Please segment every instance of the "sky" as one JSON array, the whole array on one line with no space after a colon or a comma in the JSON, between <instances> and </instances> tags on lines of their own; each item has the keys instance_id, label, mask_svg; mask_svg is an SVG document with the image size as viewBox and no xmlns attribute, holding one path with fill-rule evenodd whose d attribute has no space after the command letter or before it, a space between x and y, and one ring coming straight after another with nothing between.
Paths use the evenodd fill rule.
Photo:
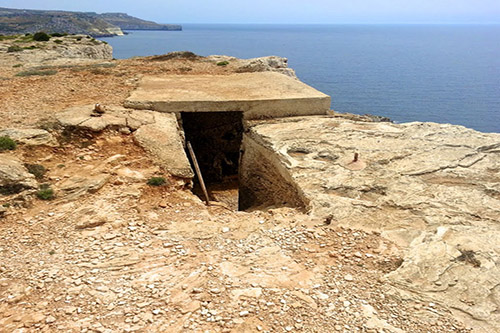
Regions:
<instances>
[{"instance_id":1,"label":"sky","mask_svg":"<svg viewBox=\"0 0 500 333\"><path fill-rule=\"evenodd\" d=\"M75 11L110 12L125 12L133 16L162 23L246 23L291 24L400 23L500 23L500 0L299 0L152 0L82 0L78 1L46 0L0 0L0 7L35 9L54 9Z\"/></svg>"}]
</instances>

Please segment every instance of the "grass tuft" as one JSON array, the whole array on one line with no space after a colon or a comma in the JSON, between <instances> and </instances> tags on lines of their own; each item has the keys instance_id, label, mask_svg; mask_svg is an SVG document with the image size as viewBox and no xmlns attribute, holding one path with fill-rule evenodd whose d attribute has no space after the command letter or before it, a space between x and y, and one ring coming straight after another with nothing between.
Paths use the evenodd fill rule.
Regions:
<instances>
[{"instance_id":1,"label":"grass tuft","mask_svg":"<svg viewBox=\"0 0 500 333\"><path fill-rule=\"evenodd\" d=\"M39 189L36 193L36 195L39 199L44 200L51 200L55 198L55 194L53 189L52 188L51 189L49 184L44 184L40 185Z\"/></svg>"},{"instance_id":2,"label":"grass tuft","mask_svg":"<svg viewBox=\"0 0 500 333\"><path fill-rule=\"evenodd\" d=\"M148 185L153 186L162 186L166 184L166 181L164 177L151 177L147 182Z\"/></svg>"}]
</instances>

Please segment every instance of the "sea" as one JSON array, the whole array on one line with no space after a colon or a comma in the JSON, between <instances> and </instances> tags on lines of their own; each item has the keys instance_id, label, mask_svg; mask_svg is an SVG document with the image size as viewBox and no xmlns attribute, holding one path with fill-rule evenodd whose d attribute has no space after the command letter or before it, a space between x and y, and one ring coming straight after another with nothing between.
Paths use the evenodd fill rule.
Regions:
<instances>
[{"instance_id":1,"label":"sea","mask_svg":"<svg viewBox=\"0 0 500 333\"><path fill-rule=\"evenodd\" d=\"M120 59L133 57L164 54L173 51L190 51L203 56L218 54L246 58L274 55L288 58L289 67L293 68L300 80L332 97L332 109L338 112L378 115L388 117L397 123L419 121L457 124L484 132L500 132L500 25L271 25L183 24L183 31L128 31L128 35L122 37L102 38L114 48L114 57Z\"/></svg>"}]
</instances>

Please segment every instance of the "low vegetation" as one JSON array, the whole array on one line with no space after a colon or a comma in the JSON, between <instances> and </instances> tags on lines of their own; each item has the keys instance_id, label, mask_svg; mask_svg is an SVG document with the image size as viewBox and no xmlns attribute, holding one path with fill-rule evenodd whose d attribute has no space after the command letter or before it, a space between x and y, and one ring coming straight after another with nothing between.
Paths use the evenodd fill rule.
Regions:
<instances>
[{"instance_id":1,"label":"low vegetation","mask_svg":"<svg viewBox=\"0 0 500 333\"><path fill-rule=\"evenodd\" d=\"M223 62L219 62L218 61L217 66L226 66L230 63L227 61L221 61Z\"/></svg>"},{"instance_id":2,"label":"low vegetation","mask_svg":"<svg viewBox=\"0 0 500 333\"><path fill-rule=\"evenodd\" d=\"M39 189L36 193L36 195L39 199L44 200L51 200L55 198L55 194L53 189L51 188L49 184L43 184L41 185L40 185Z\"/></svg>"},{"instance_id":3,"label":"low vegetation","mask_svg":"<svg viewBox=\"0 0 500 333\"><path fill-rule=\"evenodd\" d=\"M51 37L46 33L44 32L38 32L33 35L33 40L36 41L49 41Z\"/></svg>"},{"instance_id":4,"label":"low vegetation","mask_svg":"<svg viewBox=\"0 0 500 333\"><path fill-rule=\"evenodd\" d=\"M23 165L25 166L29 173L33 174L37 180L43 179L44 176L47 171L45 167L43 165L37 164L27 164Z\"/></svg>"},{"instance_id":5,"label":"low vegetation","mask_svg":"<svg viewBox=\"0 0 500 333\"><path fill-rule=\"evenodd\" d=\"M56 70L40 70L32 69L34 70L29 70L20 72L15 75L19 77L38 76L48 76L57 74L58 71Z\"/></svg>"},{"instance_id":6,"label":"low vegetation","mask_svg":"<svg viewBox=\"0 0 500 333\"><path fill-rule=\"evenodd\" d=\"M153 186L162 186L166 184L166 179L163 177L151 177L147 182L148 185Z\"/></svg>"},{"instance_id":7,"label":"low vegetation","mask_svg":"<svg viewBox=\"0 0 500 333\"><path fill-rule=\"evenodd\" d=\"M15 150L17 146L16 142L10 138L5 136L0 136L0 152L8 150Z\"/></svg>"},{"instance_id":8,"label":"low vegetation","mask_svg":"<svg viewBox=\"0 0 500 333\"><path fill-rule=\"evenodd\" d=\"M8 53L19 52L23 50L23 48L17 45L11 45L13 46L9 46L7 50Z\"/></svg>"},{"instance_id":9,"label":"low vegetation","mask_svg":"<svg viewBox=\"0 0 500 333\"><path fill-rule=\"evenodd\" d=\"M55 32L57 33L53 33L49 36L56 37L63 37L69 35L66 33L59 33Z\"/></svg>"}]
</instances>

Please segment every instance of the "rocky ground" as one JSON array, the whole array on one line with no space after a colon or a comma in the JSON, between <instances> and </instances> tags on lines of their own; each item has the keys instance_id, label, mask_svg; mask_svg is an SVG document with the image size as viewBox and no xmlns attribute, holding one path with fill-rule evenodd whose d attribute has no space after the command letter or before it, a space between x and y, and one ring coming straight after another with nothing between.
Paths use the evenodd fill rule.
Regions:
<instances>
[{"instance_id":1,"label":"rocky ground","mask_svg":"<svg viewBox=\"0 0 500 333\"><path fill-rule=\"evenodd\" d=\"M68 107L99 103L106 105L121 104L144 73L223 73L268 69L271 61L279 61L272 68L285 72L282 59L241 61L225 57L201 59L184 54L117 61L96 60L58 65L44 64L58 71L55 75L23 77L14 75L25 68L38 67L40 63L24 63L21 70L8 55L0 68L0 105L1 129L42 126L52 133L4 131L19 142L17 150L0 152L0 179L15 178L25 191L0 197L0 332L155 332L469 332L471 326L456 318L445 302L437 302L427 295L416 297L393 285L385 276L403 266L407 250L404 245L380 232L357 226L353 228L321 214L307 215L296 209L271 207L240 213L222 202L207 206L190 191L188 183L156 166L152 157L136 144L133 134L123 128L68 130L55 121L55 114ZM47 182L55 191L56 199L47 201L36 198L37 186ZM48 171L37 179L26 171L25 164L41 165ZM159 188L145 183L153 176L163 176L168 182ZM229 203L234 202L233 190L225 194ZM230 65L216 65L227 58Z\"/></svg>"},{"instance_id":2,"label":"rocky ground","mask_svg":"<svg viewBox=\"0 0 500 333\"><path fill-rule=\"evenodd\" d=\"M218 205L207 207L195 196L182 188L183 183L169 178L169 185L157 188L145 184L145 179L160 172L126 134L111 133L98 136L95 140L71 142L57 148L24 148L11 154L28 162L43 164L49 171L44 178L58 189L56 200L47 202L24 197L9 201L13 204L0 226L0 249L2 256L0 271L0 326L3 331L191 331L240 331L372 332L389 331L424 332L465 331L461 324L450 318L448 310L431 302L413 302L390 290L380 278L401 264L399 249L378 234L335 227L288 208L249 212L237 212ZM107 179L101 188L88 190L87 182L100 178ZM84 182L77 182L74 177L85 178Z\"/></svg>"}]
</instances>

